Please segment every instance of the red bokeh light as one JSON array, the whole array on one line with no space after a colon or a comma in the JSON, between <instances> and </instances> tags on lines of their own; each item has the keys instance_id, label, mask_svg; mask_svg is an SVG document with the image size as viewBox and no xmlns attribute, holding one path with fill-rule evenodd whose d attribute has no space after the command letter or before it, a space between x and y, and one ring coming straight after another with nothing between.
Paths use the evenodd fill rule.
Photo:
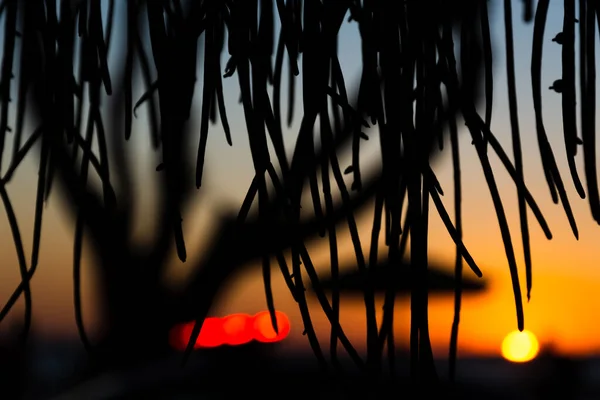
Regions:
<instances>
[{"instance_id":1,"label":"red bokeh light","mask_svg":"<svg viewBox=\"0 0 600 400\"><path fill-rule=\"evenodd\" d=\"M224 335L223 342L229 345L239 345L247 343L254 339L253 324L253 319L250 315L244 314L234 314L223 318L222 321L222 327Z\"/></svg>"},{"instance_id":2,"label":"red bokeh light","mask_svg":"<svg viewBox=\"0 0 600 400\"><path fill-rule=\"evenodd\" d=\"M223 326L221 318L215 317L207 317L205 320L200 333L197 339L195 347L216 347L221 345L225 343L225 335L223 330ZM187 336L188 340L190 336Z\"/></svg>"},{"instance_id":3,"label":"red bokeh light","mask_svg":"<svg viewBox=\"0 0 600 400\"><path fill-rule=\"evenodd\" d=\"M265 343L269 343L281 341L289 334L291 326L289 320L285 314L276 310L275 313L279 334L276 333L272 325L270 314L268 311L264 311L255 315L254 320L254 336L255 340Z\"/></svg>"},{"instance_id":4,"label":"red bokeh light","mask_svg":"<svg viewBox=\"0 0 600 400\"><path fill-rule=\"evenodd\" d=\"M204 322L199 335L194 346L194 350L201 347L216 347L224 344L224 334L221 319L216 317L207 317ZM172 328L170 335L170 345L174 348L181 351L185 350L191 336L195 322L190 322L179 324Z\"/></svg>"},{"instance_id":5,"label":"red bokeh light","mask_svg":"<svg viewBox=\"0 0 600 400\"><path fill-rule=\"evenodd\" d=\"M187 344L186 337L189 339L193 327L193 323L184 323L175 325L170 331L169 338L169 343L171 347L181 351L185 350Z\"/></svg>"},{"instance_id":6,"label":"red bokeh light","mask_svg":"<svg viewBox=\"0 0 600 400\"><path fill-rule=\"evenodd\" d=\"M271 343L281 341L289 334L291 326L288 318L283 312L276 311L279 334L276 334L272 326L269 311L262 311L253 316L245 314L233 314L222 318L214 317L207 317L204 322L199 335L194 346L195 349L202 347L207 348L225 345L241 345L254 340L264 343ZM172 347L181 351L185 350L192 333L195 321L175 325L170 332L169 342Z\"/></svg>"}]
</instances>

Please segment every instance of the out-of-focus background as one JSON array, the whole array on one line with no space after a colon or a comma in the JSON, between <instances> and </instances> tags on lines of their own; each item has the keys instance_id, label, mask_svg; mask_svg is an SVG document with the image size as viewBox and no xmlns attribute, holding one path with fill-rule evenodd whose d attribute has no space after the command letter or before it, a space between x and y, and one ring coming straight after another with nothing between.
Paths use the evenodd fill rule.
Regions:
<instances>
[{"instance_id":1,"label":"out-of-focus background","mask_svg":"<svg viewBox=\"0 0 600 400\"><path fill-rule=\"evenodd\" d=\"M592 382L596 373L600 379L600 362L591 362L600 348L600 278L598 237L600 229L591 217L587 201L579 199L569 178L565 180L581 238L574 239L561 206L552 203L543 175L536 138L530 79L531 45L533 25L524 23L521 16L522 2L514 0L513 7L519 119L523 141L526 183L546 216L554 237L548 242L534 219L530 218L534 268L531 300L525 304L525 326L537 339L542 353L546 350L568 358L586 360L583 376ZM519 378L532 364L514 364L502 359L501 347L506 336L517 328L511 283L501 238L491 200L470 137L463 124L459 122L463 178L464 242L483 271L487 286L482 293L466 294L463 301L458 349L458 378L495 382ZM63 348L81 352L74 320L72 285L72 251L74 222L59 195L50 198L45 218L39 270L32 281L34 336L35 369L50 382L72 372ZM253 172L241 105L237 104L238 86L235 76L223 82L234 144L227 147L221 125L211 126L207 148L205 196L184 215L184 229L187 236L189 261L183 265L173 256L170 272L165 278L175 287L185 279L191 265L211 243L211 235L220 214L238 209L253 177ZM494 109L492 129L511 155L511 143L507 101L502 2L489 1L494 49ZM221 316L239 312L253 314L266 308L260 268L235 277L212 310L210 315ZM274 263L273 282L276 308L286 313L291 321L291 333L277 347L278 358L312 357L298 310ZM33 155L17 173L9 187L22 231L32 232L37 161ZM433 295L430 299L430 333L435 357L441 360L447 358L454 303L451 296ZM140 184L138 191L152 193L152 174L157 163L150 149L144 107L139 108L130 146L134 146ZM560 46L550 40L562 29L562 2L551 2L544 44L542 85L544 89L561 76ZM356 23L343 24L339 39L340 60L350 91L357 85L361 69L360 38ZM7 299L20 280L17 259L7 221L0 216L0 299ZM518 218L516 188L494 154L489 152L508 216L519 262L523 265ZM560 96L548 89L543 98L545 124L561 171L568 170L563 148ZM455 247L434 209L431 214L429 252L431 260L451 272L454 263ZM365 314L361 299L344 295L342 299L341 321L346 333L357 347L364 350ZM94 274L89 255L84 253L84 310L86 326L92 334L103 325L95 314ZM445 151L438 158L434 169L446 194L443 199L448 209L452 207L452 172L449 152ZM408 298L399 298L395 316L395 336L399 346L407 346L410 319ZM327 240L316 238L306 243L319 271L328 276L329 260ZM142 241L152 224L152 197L141 195L136 234ZM329 325L316 299L308 297L317 332L325 344L328 339ZM357 216L364 248L368 250L373 208L367 207ZM365 165L376 165L378 146L376 129L372 129L363 156ZM354 255L346 228L341 226L341 264L351 265ZM23 317L20 302L0 326L0 335L5 334ZM290 152L298 131L300 117L284 134ZM200 96L196 95L192 123L199 125ZM118 23L124 5L117 2L116 37L124 25ZM23 237L27 249L32 245L29 233ZM125 50L116 44L111 51L116 55ZM297 115L301 115L302 103L298 93ZM578 167L583 171L583 160L579 156ZM378 311L384 302L379 298ZM465 276L472 273L465 267ZM228 58L224 53L222 66Z\"/></svg>"}]
</instances>

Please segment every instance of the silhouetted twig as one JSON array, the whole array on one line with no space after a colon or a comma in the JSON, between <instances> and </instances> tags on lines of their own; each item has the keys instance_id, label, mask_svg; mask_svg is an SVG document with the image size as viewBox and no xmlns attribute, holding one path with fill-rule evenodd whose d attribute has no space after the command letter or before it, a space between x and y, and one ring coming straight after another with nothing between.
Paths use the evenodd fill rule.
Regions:
<instances>
[{"instance_id":1,"label":"silhouetted twig","mask_svg":"<svg viewBox=\"0 0 600 400\"><path fill-rule=\"evenodd\" d=\"M493 201L512 279L518 327L523 330L524 319L515 252L506 216L488 154L488 146L496 153L517 187L528 296L533 282L526 206L530 208L548 239L552 236L542 213L525 185L517 111L511 2L504 3L509 100L514 166L492 131L493 100L492 51L488 5L479 1L277 0L129 1L119 10L117 1L57 0L5 0L0 7L4 20L4 44L0 77L0 162L11 128L12 71L16 63L18 84L10 164L0 180L0 195L7 213L19 261L21 282L0 312L2 321L21 295L25 296L26 331L32 310L29 283L37 269L44 203L57 186L65 195L67 207L76 217L73 256L74 305L78 331L99 370L140 363L168 353L168 331L184 318L197 320L186 352L187 357L220 288L249 261L261 257L266 301L276 331L275 300L271 289L271 260L274 255L286 284L298 304L308 339L324 370L329 367L312 323L303 277L306 273L331 326L329 355L338 371L339 344L373 383L382 375L385 344L391 371L395 369L393 320L395 293L391 283L386 293L381 324L376 319L372 269L384 261L399 268L410 235L411 283L411 377L428 382L437 380L428 329L428 234L430 198L457 247L455 305L450 348L451 376L455 370L461 301L462 259L480 277L482 273L462 242L461 180L456 120L465 119ZM215 246L207 251L181 294L170 293L161 279L172 250L185 263L189 244L184 241L185 208L192 201L193 187L201 189L211 123L216 123L218 113L228 145L233 144L222 79L236 74L255 176L238 213L231 210L217 229ZM575 0L565 0L562 33L554 39L562 46L563 76L551 86L562 95L563 128L570 173L580 198L586 196L575 167L576 146L582 145L592 217L600 219L595 156L595 26L600 14L592 2L579 1L579 56L582 140L577 137L575 62ZM163 157L155 172L158 182L155 237L147 247L130 240L134 209L130 152L134 120L142 106L147 112L151 146ZM364 280L367 355L364 361L341 327L339 293L335 286L339 273L338 224L347 222L358 268ZM561 201L575 237L578 231L553 152L544 129L541 99L542 50L549 0L539 0L535 13L531 69L536 126L543 169L553 202ZM32 255L28 266L7 187L35 143L40 144ZM94 344L86 336L80 301L81 252L85 236L91 239L107 335ZM338 51L339 31L348 15L361 33L362 70L356 93L348 93ZM442 203L443 190L430 165L449 131L454 172L454 222ZM317 234L328 239L334 290L329 301L303 241ZM362 142L376 136L366 130L373 127L379 132L381 169L370 176L360 169ZM296 78L302 73L303 116L291 159L285 151L283 118L289 129L296 114ZM364 255L354 213L375 200L370 252ZM281 110L284 61L288 69L286 117ZM122 60L109 60L109 49L123 43L126 53ZM200 112L199 141L196 145L189 116ZM299 203L308 189L313 207L302 211ZM524 1L524 20L534 18L532 1ZM122 37L117 37L116 23L120 12L126 28ZM340 166L339 155L349 149L352 164ZM23 138L25 117L32 121L35 131ZM382 229L388 254L380 256L379 239ZM484 93L485 111L483 119L475 108ZM226 40L229 59L223 68L220 59ZM188 160L186 150L197 145L196 160ZM192 109L193 97L201 94L201 110ZM138 77L144 94L134 100ZM288 266L283 253L290 249L292 266ZM392 268L388 273L390 282L399 275ZM204 80L197 82L199 68L204 70ZM314 133L317 120L321 128L316 141ZM275 18L282 23L278 33L275 29ZM99 178L100 187L94 186L92 176ZM344 173L353 179L347 188Z\"/></svg>"}]
</instances>

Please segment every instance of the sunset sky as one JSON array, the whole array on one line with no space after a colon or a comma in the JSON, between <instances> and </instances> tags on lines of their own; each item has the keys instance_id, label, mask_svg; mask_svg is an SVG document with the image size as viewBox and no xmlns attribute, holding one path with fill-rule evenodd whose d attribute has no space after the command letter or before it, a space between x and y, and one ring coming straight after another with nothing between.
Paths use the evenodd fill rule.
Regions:
<instances>
[{"instance_id":1,"label":"sunset sky","mask_svg":"<svg viewBox=\"0 0 600 400\"><path fill-rule=\"evenodd\" d=\"M600 350L600 270L598 266L600 229L592 219L587 201L579 199L569 176L562 137L561 96L547 89L560 75L560 46L550 41L562 27L562 9L559 2L552 3L546 28L542 82L545 124L567 188L580 233L579 242L574 238L561 206L552 203L542 172L535 130L529 68L533 25L522 23L522 1L513 1L514 28L519 117L524 153L526 181L550 225L554 238L549 242L529 212L534 269L532 299L525 306L525 328L537 334L542 346L552 343L559 351L569 354L585 354ZM502 338L517 327L513 297L507 263L491 199L468 132L461 126L461 151L463 176L464 242L481 268L490 288L485 294L464 296L459 341L460 354L499 355ZM210 131L203 189L210 192L184 219L190 257L185 266L173 259L169 277L174 284L185 277L186 267L201 256L203 248L210 245L210 229L218 213L238 209L253 175L242 111L238 103L237 76L224 81L234 147L227 146L221 126L216 124ZM71 277L73 218L63 207L60 195L55 195L46 208L40 266L32 284L35 327L42 335L76 336L73 313ZM502 2L492 1L491 5L495 63L493 130L508 154L512 154L507 98ZM27 250L31 248L37 158L33 156L15 177L9 188ZM213 311L214 315L242 312L254 313L266 308L260 273L251 273L238 279ZM490 150L490 155L509 219L524 291L525 277L518 218L516 191L511 179ZM430 328L436 356L446 357L453 314L452 297L433 297L430 301ZM0 247L0 298L6 299L19 282L18 265L6 217L0 217L0 237L4 245ZM346 23L340 35L340 58L350 92L357 81L361 66L357 27L354 23ZM292 330L287 346L309 350L297 308L278 273L274 273L276 307L290 315ZM150 153L145 112L140 108L132 141L138 168L141 181L147 183L156 164ZM451 269L454 261L454 245L432 207L429 251L432 260ZM349 336L361 348L364 344L364 311L359 300L344 299L342 323ZM434 168L445 191L444 203L452 210L452 173L449 152L444 152ZM95 326L93 292L93 267L87 258L85 264L85 314L91 327ZM409 301L397 301L396 337L402 344L408 341ZM327 241L314 241L308 244L319 270L328 275ZM310 299L320 335L326 340L329 326L316 300ZM368 248L372 209L358 216L364 248ZM151 198L142 195L140 219L136 235L142 239L149 226L142 223L142 213L151 210ZM286 132L286 144L290 149L297 134L302 107L298 100L295 125ZM350 264L353 256L347 235L342 234L343 258ZM197 88L192 123L199 124L200 97ZM377 137L374 130L366 152L376 156ZM16 307L9 319L22 319L22 307ZM583 178L583 157L578 153L578 167ZM116 37L123 33L117 23Z\"/></svg>"}]
</instances>

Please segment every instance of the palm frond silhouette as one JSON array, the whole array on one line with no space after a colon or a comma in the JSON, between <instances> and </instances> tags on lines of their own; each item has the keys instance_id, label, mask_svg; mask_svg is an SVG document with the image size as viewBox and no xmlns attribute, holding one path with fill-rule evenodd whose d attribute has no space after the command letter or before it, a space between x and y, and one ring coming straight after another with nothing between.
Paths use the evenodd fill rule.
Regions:
<instances>
[{"instance_id":1,"label":"palm frond silhouette","mask_svg":"<svg viewBox=\"0 0 600 400\"><path fill-rule=\"evenodd\" d=\"M127 1L123 8L125 29L122 37L116 37L115 16L120 3L113 0L3 0L1 9L4 27L0 96L0 156L10 160L0 182L0 194L13 235L22 281L0 311L2 321L22 295L25 301L24 338L30 326L32 297L30 282L37 268L45 201L58 189L65 194L68 209L75 217L75 243L73 251L74 308L80 336L99 371L146 362L168 352L168 333L173 324L189 318L197 321L186 354L188 355L220 287L248 261L261 257L266 299L275 325L270 259L274 256L301 312L308 341L324 370L331 367L313 329L305 289L309 283L332 326L331 349L339 342L372 383L381 377L386 342L390 365L394 364L393 314L396 289L391 283L386 291L383 318L378 327L372 272L380 262L389 265L390 278L410 251L411 311L411 378L421 382L437 381L428 331L428 227L430 200L456 243L455 318L451 334L451 375L454 370L461 298L463 260L480 277L482 273L462 242L461 178L457 121L464 120L481 164L495 208L513 284L517 326L524 329L523 308L513 241L488 154L490 148L499 158L517 187L528 296L532 283L527 207L550 239L551 231L524 182L515 83L511 0L504 1L506 59L514 164L491 130L493 82L489 10L486 1L280 0ZM233 142L224 100L223 78L237 78L255 176L238 213L225 217L217 230L215 244L204 256L182 294L167 291L161 278L172 250L185 263L189 244L183 238L184 211L203 181L209 126L220 119L228 144ZM561 35L563 75L552 87L562 95L563 128L570 175L580 197L588 196L593 218L600 222L595 155L595 25L598 12L596 3L579 0L579 21L575 17L575 0L564 0L564 22ZM147 108L150 141L163 160L155 169L159 182L155 240L145 247L130 240L134 210L130 137L134 118L139 107ZM366 307L367 359L360 358L339 323L339 267L336 231L343 221L350 229ZM541 99L541 59L549 0L538 0L534 14L532 1L524 1L524 19L534 21L531 73L539 148L545 176L554 203L561 201L575 236L579 235L562 178L544 128ZM7 187L25 157L39 147L33 249L28 262ZM95 259L107 335L98 343L91 343L82 321L80 282L83 235L89 235ZM356 93L348 94L336 46L340 28L348 14L361 33L362 72ZM442 191L430 164L448 137L454 170L454 217L450 216L441 199ZM327 238L331 250L332 300L328 299L303 241L317 234ZM360 168L361 142L369 138L364 129L373 126L379 130L381 170L365 179ZM286 153L283 131L294 121L295 80L303 74L301 125L291 159ZM375 201L370 252L363 252L354 215L357 209ZM575 36L579 41L581 139L577 132ZM287 116L282 111L282 78L285 59L289 68ZM587 188L583 187L574 161L579 145L583 150ZM189 122L191 113L201 114L198 144ZM126 54L120 61L109 60L110 47L125 46ZM352 152L351 166L342 167L337 156L346 148ZM314 209L301 211L301 197L308 189ZM135 81L141 80L146 92L134 103ZM381 255L377 246L382 229L388 252ZM185 155L190 145L198 148L195 161ZM201 96L201 110L192 109L193 96ZM36 129L27 135L24 119L33 121ZM226 44L229 58L224 67L219 60ZM199 68L204 70L204 80L196 85ZM286 264L285 250L291 250L291 266ZM486 106L482 117L479 110L480 99ZM353 177L348 188L343 174ZM6 147L11 134L13 147Z\"/></svg>"}]
</instances>

